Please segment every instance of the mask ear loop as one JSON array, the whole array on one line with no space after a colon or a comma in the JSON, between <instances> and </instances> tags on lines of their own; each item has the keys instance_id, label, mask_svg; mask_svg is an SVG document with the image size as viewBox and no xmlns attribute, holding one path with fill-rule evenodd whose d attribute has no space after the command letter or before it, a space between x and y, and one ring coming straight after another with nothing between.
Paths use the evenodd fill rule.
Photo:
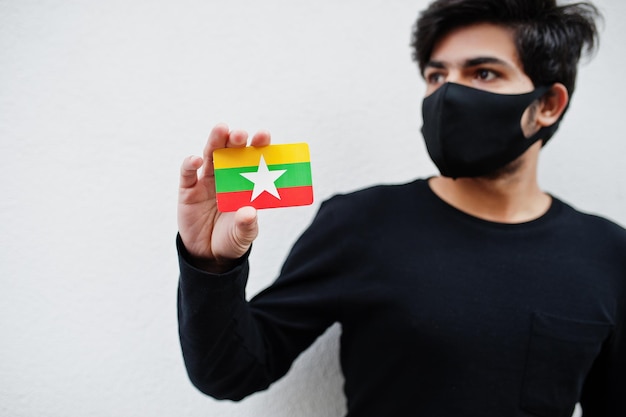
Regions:
<instances>
[{"instance_id":1,"label":"mask ear loop","mask_svg":"<svg viewBox=\"0 0 626 417\"><path fill-rule=\"evenodd\" d=\"M552 136L558 127L558 122L555 122L552 126L542 127L534 133L527 137L524 133L522 123L520 119L520 133L522 134L523 140L519 141L517 145L511 148L511 152L509 152L509 156L513 156L516 157L522 154L529 148L539 140L543 140L542 146L544 146L548 139ZM537 101L544 97L545 95L552 87L543 85L545 86L540 86L528 93L522 94L532 100L530 104L526 107L525 111L535 105Z\"/></svg>"}]
</instances>

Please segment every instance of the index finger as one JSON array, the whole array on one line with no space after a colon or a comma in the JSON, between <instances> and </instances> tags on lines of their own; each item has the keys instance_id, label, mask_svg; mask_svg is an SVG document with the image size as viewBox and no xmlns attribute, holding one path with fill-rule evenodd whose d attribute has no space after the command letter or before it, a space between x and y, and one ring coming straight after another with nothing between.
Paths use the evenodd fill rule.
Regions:
<instances>
[{"instance_id":1,"label":"index finger","mask_svg":"<svg viewBox=\"0 0 626 417\"><path fill-rule=\"evenodd\" d=\"M203 152L204 159L203 176L208 177L213 176L214 167L213 166L213 150L229 147L241 147L246 145L247 139L247 133L243 131L233 131L231 132L226 124L220 123L214 127L209 135L206 145Z\"/></svg>"}]
</instances>

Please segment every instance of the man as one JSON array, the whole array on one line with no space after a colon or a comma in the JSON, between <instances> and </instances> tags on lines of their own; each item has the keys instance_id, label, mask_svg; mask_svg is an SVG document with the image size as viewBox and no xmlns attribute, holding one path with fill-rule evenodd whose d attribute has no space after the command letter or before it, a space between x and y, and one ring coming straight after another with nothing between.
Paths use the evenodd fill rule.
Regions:
<instances>
[{"instance_id":1,"label":"man","mask_svg":"<svg viewBox=\"0 0 626 417\"><path fill-rule=\"evenodd\" d=\"M203 157L190 157L183 162L179 201L180 255L179 320L181 344L189 376L198 389L217 398L239 399L268 385L286 373L294 359L334 322L342 324L341 359L349 416L570 416L579 401L586 416L626 416L626 230L604 219L581 213L541 190L537 182L537 161L542 145L553 136L574 91L577 63L583 49L595 46L597 10L590 4L558 6L551 0L437 0L421 14L414 31L414 54L428 86L423 105L423 133L429 153L443 175L400 185L374 187L325 201L313 223L295 245L275 283L248 303L243 296L248 271L247 254L257 233L256 213L250 206L230 214L216 211L211 154L217 148L246 146L247 134L218 124L211 132ZM259 132L250 139L253 146L268 145L269 133Z\"/></svg>"}]
</instances>

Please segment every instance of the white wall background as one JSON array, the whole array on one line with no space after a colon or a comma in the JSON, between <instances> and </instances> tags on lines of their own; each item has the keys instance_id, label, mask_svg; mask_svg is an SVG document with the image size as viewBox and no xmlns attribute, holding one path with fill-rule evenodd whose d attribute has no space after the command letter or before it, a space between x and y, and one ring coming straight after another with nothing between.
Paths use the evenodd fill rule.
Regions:
<instances>
[{"instance_id":1,"label":"white wall background","mask_svg":"<svg viewBox=\"0 0 626 417\"><path fill-rule=\"evenodd\" d=\"M262 233L253 251L250 295L272 281L291 244L310 221L320 201L335 193L381 182L398 182L436 173L422 146L420 106L423 86L408 50L411 25L426 0L257 1L247 0L162 0L156 1L0 0L0 416L255 416L339 416L345 410L337 352L336 326L297 361L289 375L271 388L240 403L217 402L197 392L186 378L177 339L176 302L175 208L179 165L186 155L200 152L210 128L219 121L251 131L264 127L272 131L275 143L310 142L317 203L311 207L261 212ZM606 17L602 48L594 61L582 67L574 103L560 133L544 151L541 179L545 188L576 205L626 224L626 184L624 127L626 2L615 0L601 0Z\"/></svg>"}]
</instances>

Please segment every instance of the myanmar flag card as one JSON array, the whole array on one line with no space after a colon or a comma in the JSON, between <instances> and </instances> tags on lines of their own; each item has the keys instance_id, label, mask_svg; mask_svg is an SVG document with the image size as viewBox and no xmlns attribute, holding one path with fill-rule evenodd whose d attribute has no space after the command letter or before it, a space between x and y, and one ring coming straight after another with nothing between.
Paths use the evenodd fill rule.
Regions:
<instances>
[{"instance_id":1,"label":"myanmar flag card","mask_svg":"<svg viewBox=\"0 0 626 417\"><path fill-rule=\"evenodd\" d=\"M313 191L309 149L306 143L272 145L261 147L227 148L215 150L213 154L217 203L219 211L224 212L234 211L243 206L250 206L260 209L296 206L309 205L313 203Z\"/></svg>"}]
</instances>

